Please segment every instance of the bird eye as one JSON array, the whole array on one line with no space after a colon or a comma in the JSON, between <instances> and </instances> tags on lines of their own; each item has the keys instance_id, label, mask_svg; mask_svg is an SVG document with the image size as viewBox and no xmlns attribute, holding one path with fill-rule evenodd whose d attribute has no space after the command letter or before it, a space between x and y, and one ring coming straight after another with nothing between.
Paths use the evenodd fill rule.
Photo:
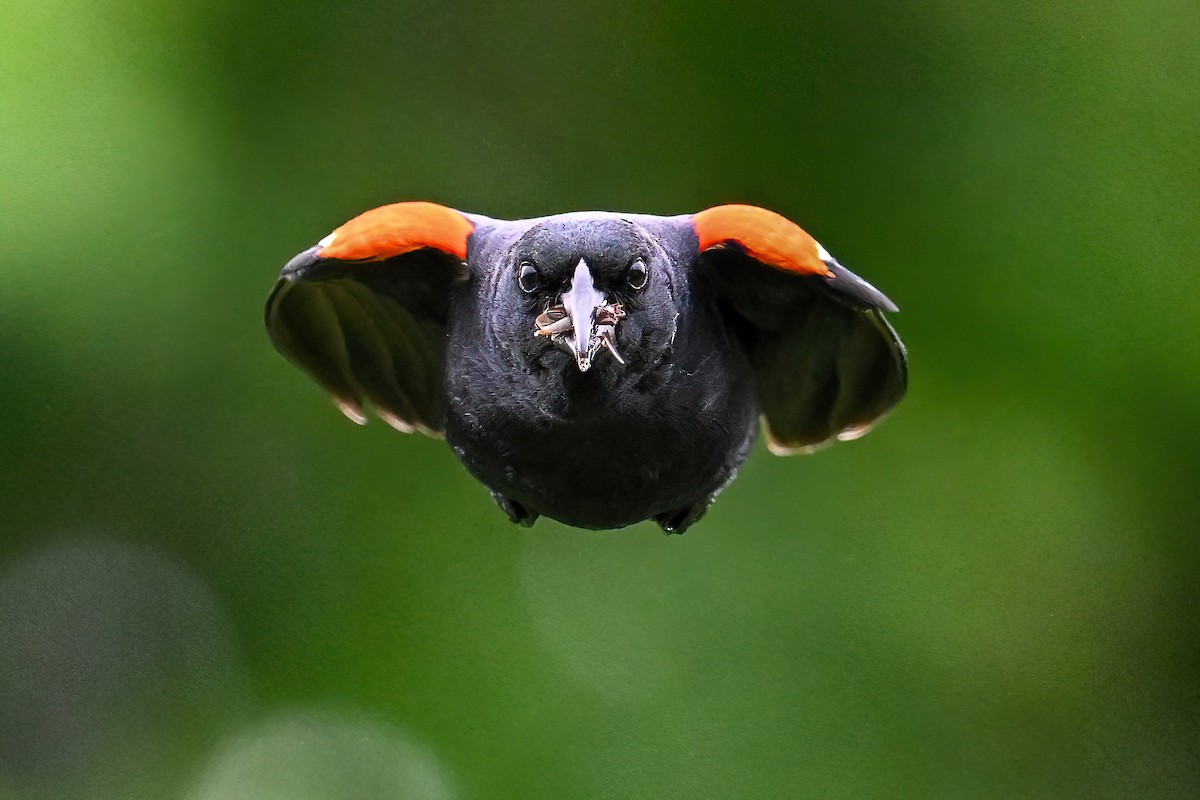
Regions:
<instances>
[{"instance_id":1,"label":"bird eye","mask_svg":"<svg viewBox=\"0 0 1200 800\"><path fill-rule=\"evenodd\" d=\"M541 282L541 278L535 266L529 262L522 262L520 266L519 277L519 284L522 290L526 293L531 293L540 287Z\"/></svg>"},{"instance_id":2,"label":"bird eye","mask_svg":"<svg viewBox=\"0 0 1200 800\"><path fill-rule=\"evenodd\" d=\"M626 278L628 284L632 289L639 290L645 287L647 280L647 270L646 266L642 260L638 259L629 267Z\"/></svg>"}]
</instances>

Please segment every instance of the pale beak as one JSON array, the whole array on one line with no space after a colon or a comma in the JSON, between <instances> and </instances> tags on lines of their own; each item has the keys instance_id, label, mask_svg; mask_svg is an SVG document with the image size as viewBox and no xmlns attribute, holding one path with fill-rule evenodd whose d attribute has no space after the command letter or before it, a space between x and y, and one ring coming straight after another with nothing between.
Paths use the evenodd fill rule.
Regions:
<instances>
[{"instance_id":1,"label":"pale beak","mask_svg":"<svg viewBox=\"0 0 1200 800\"><path fill-rule=\"evenodd\" d=\"M581 259L576 267L568 289L562 296L561 301L568 317L571 321L572 331L569 337L569 349L576 359L580 372L587 372L591 365L591 356L595 349L591 346L596 335L595 320L597 310L606 304L606 299L601 291L596 288L593 277L585 260Z\"/></svg>"}]
</instances>

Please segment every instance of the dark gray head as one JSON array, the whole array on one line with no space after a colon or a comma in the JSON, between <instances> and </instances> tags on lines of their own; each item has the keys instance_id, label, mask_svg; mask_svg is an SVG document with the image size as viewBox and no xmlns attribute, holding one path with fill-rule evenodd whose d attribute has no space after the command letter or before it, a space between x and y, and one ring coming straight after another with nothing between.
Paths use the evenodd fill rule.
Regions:
<instances>
[{"instance_id":1,"label":"dark gray head","mask_svg":"<svg viewBox=\"0 0 1200 800\"><path fill-rule=\"evenodd\" d=\"M564 360L560 354L569 355L579 372L587 372L595 363L606 362L611 368L636 367L657 362L673 340L677 315L673 287L672 262L659 244L638 224L618 216L566 215L536 224L514 243L500 277L499 298L509 335L519 337L519 350L531 366L553 367Z\"/></svg>"}]
</instances>

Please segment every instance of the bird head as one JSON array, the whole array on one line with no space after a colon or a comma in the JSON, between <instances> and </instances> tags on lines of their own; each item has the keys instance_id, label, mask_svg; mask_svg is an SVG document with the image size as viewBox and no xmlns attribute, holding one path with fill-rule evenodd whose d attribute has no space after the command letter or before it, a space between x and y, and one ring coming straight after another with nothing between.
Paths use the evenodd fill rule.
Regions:
<instances>
[{"instance_id":1,"label":"bird head","mask_svg":"<svg viewBox=\"0 0 1200 800\"><path fill-rule=\"evenodd\" d=\"M668 345L674 334L675 314L668 259L660 246L635 223L619 218L568 215L532 227L511 249L509 281L520 298L527 351L534 361L543 361L548 349L568 353L579 372L587 372L603 359L620 369L630 360L640 364Z\"/></svg>"}]
</instances>

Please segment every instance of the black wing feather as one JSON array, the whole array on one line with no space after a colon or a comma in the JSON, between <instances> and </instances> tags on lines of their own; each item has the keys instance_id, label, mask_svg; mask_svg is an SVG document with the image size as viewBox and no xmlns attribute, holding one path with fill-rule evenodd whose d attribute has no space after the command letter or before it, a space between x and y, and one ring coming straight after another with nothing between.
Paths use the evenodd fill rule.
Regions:
<instances>
[{"instance_id":1,"label":"black wing feather","mask_svg":"<svg viewBox=\"0 0 1200 800\"><path fill-rule=\"evenodd\" d=\"M446 315L452 289L466 277L465 265L446 254L428 248L385 260L358 263L318 258L314 247L289 261L266 305L266 326L277 349L311 376L331 394L341 411L359 423L365 422L368 403L376 414L401 430L440 435L443 417L442 383Z\"/></svg>"},{"instance_id":2,"label":"black wing feather","mask_svg":"<svg viewBox=\"0 0 1200 800\"><path fill-rule=\"evenodd\" d=\"M907 360L905 348L882 312L897 309L885 295L832 259L827 262L833 277L794 274L763 264L735 248L711 250L701 255L697 268L702 278L714 281L727 325L738 335L755 368L768 445L775 454L810 452L833 442L856 438L868 432L903 396L907 386Z\"/></svg>"}]
</instances>

